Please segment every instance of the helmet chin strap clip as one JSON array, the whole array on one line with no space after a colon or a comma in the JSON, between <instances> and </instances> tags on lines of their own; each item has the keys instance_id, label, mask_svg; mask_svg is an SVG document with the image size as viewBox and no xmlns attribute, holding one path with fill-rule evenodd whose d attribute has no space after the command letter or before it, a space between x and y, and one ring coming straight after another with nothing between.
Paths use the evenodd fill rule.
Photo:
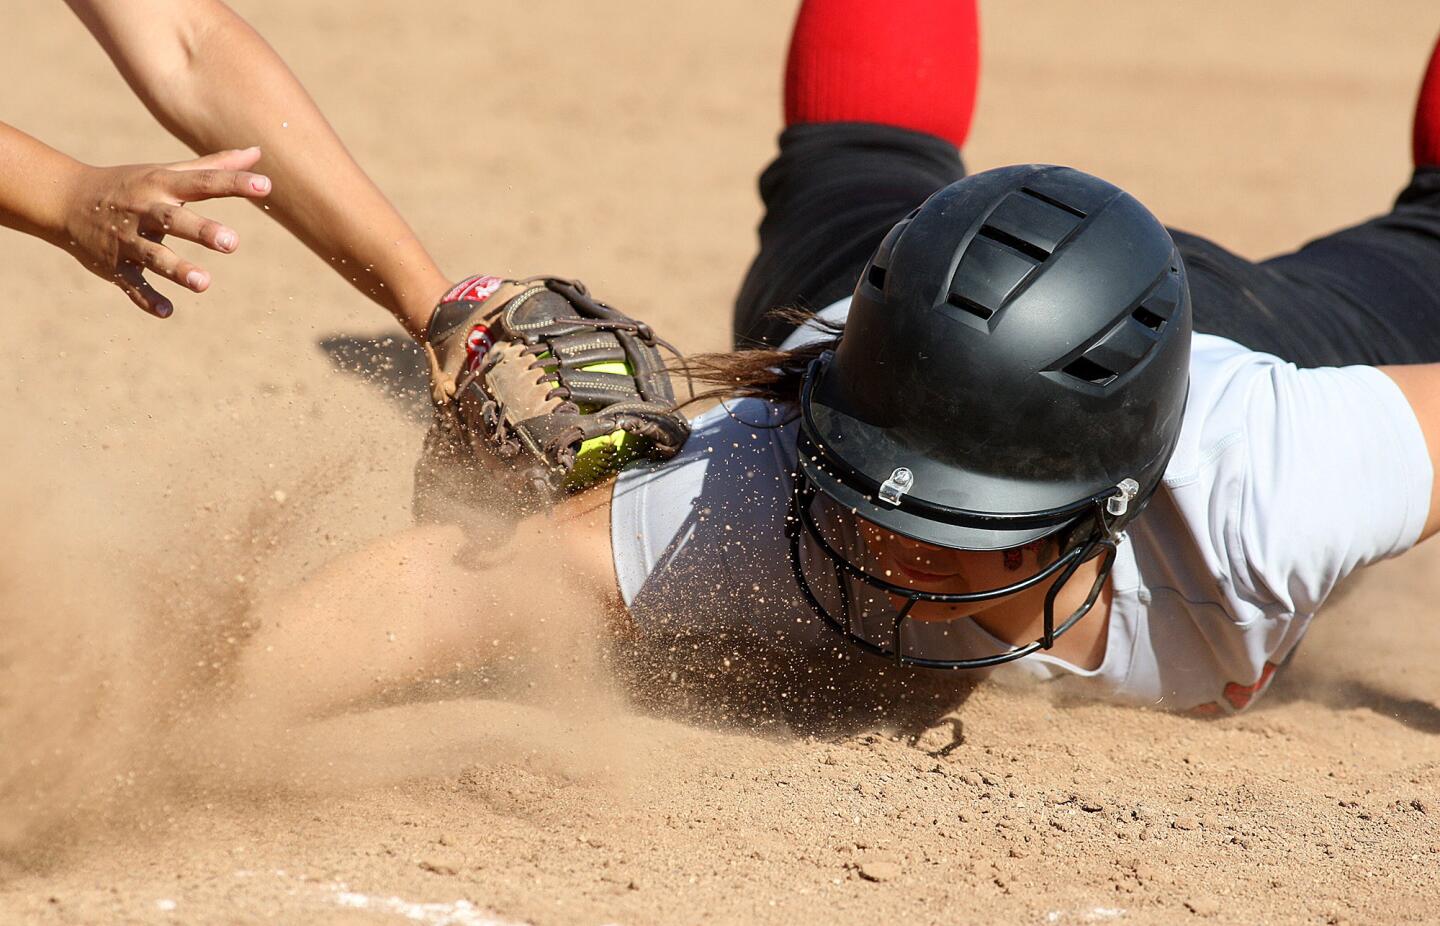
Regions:
<instances>
[{"instance_id":1,"label":"helmet chin strap clip","mask_svg":"<svg viewBox=\"0 0 1440 926\"><path fill-rule=\"evenodd\" d=\"M906 467L901 466L896 468L881 486L878 493L879 500L896 507L900 505L902 496L907 493L913 485L914 479L912 471Z\"/></svg>"},{"instance_id":2,"label":"helmet chin strap clip","mask_svg":"<svg viewBox=\"0 0 1440 926\"><path fill-rule=\"evenodd\" d=\"M1116 487L1116 494L1109 496L1106 501L1106 512L1113 517L1120 517L1127 512L1130 504L1139 493L1140 487L1137 481L1131 478L1124 478Z\"/></svg>"}]
</instances>

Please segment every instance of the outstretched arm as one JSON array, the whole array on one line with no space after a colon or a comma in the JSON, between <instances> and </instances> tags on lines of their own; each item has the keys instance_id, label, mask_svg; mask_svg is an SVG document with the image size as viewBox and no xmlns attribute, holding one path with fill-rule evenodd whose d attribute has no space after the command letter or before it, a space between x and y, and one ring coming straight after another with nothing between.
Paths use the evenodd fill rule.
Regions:
<instances>
[{"instance_id":1,"label":"outstretched arm","mask_svg":"<svg viewBox=\"0 0 1440 926\"><path fill-rule=\"evenodd\" d=\"M251 617L257 629L237 667L236 719L286 723L345 708L439 675L477 669L534 655L576 654L608 629L601 618L617 616L622 608L610 551L609 490L597 490L563 501L556 508L485 536L450 525L428 525L377 540L365 548L332 561L300 585L272 601Z\"/></svg>"},{"instance_id":2,"label":"outstretched arm","mask_svg":"<svg viewBox=\"0 0 1440 926\"><path fill-rule=\"evenodd\" d=\"M389 311L413 335L421 332L434 305L450 285L408 225L353 159L307 92L265 40L220 0L66 0L101 44L136 94L165 128L198 153L258 145L264 155L257 167L274 181L274 190L267 201L271 214L364 294Z\"/></svg>"}]
</instances>

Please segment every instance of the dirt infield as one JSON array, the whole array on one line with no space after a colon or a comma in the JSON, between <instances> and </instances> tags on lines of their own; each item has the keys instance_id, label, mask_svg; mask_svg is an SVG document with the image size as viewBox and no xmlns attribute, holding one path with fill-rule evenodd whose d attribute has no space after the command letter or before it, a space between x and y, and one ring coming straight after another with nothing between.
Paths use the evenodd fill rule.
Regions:
<instances>
[{"instance_id":1,"label":"dirt infield","mask_svg":"<svg viewBox=\"0 0 1440 926\"><path fill-rule=\"evenodd\" d=\"M335 555L409 523L410 473L424 427L415 361L383 318L277 227L244 206L222 202L213 211L242 232L241 253L211 262L216 286L159 324L47 246L3 232L0 497L0 923L817 923L1396 923L1440 920L1440 548L1379 566L1346 589L1256 710L1217 722L1049 698L996 684L931 702L902 679L825 708L822 724L777 705L789 682L771 680L750 708L722 719L686 696L637 703L593 678L573 691L531 689L525 676L435 679L371 709L243 740L227 725L224 680L256 605ZM349 3L235 0L305 81L348 143L451 272L575 274L692 350L721 348L759 214L754 178L773 148L790 3ZM1086 4L1009 0L984 6L980 103L966 161L973 170L1021 160L1072 163L1125 185L1169 222L1258 257L1382 210L1408 174L1410 107L1440 16L1429 0L1390 0L1381 15L1359 3ZM93 164L184 157L134 100L94 44L60 3L29 4L0 63L8 121ZM872 708L899 692L913 709L877 724Z\"/></svg>"}]
</instances>

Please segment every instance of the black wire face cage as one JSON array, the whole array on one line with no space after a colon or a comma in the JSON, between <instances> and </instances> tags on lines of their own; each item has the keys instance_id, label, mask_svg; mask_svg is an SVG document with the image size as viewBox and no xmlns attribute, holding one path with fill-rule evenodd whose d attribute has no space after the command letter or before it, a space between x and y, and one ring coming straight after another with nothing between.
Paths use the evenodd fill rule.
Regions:
<instances>
[{"instance_id":1,"label":"black wire face cage","mask_svg":"<svg viewBox=\"0 0 1440 926\"><path fill-rule=\"evenodd\" d=\"M1058 558L1032 575L1005 586L989 590L954 593L925 592L895 584L856 565L827 538L813 511L815 499L822 494L801 468L796 474L787 526L791 564L797 582L811 608L830 627L864 650L905 665L936 669L985 669L1053 647L1054 640L1074 626L1094 606L1112 569L1117 552L1116 534L1106 513L1106 497L1094 498L1093 514L1081 512ZM994 654L965 658L939 658L906 652L901 643L916 603L927 602L955 604L991 601L1029 589L1051 579L1045 599L1043 635L1030 643ZM847 577L902 601L884 633L876 640L856 626L857 609ZM1057 626L1055 619L1055 602L1062 589L1082 564L1097 556L1103 557L1099 573L1084 602ZM801 546L809 540L823 553L833 570L840 615L836 615L822 601L807 572Z\"/></svg>"}]
</instances>

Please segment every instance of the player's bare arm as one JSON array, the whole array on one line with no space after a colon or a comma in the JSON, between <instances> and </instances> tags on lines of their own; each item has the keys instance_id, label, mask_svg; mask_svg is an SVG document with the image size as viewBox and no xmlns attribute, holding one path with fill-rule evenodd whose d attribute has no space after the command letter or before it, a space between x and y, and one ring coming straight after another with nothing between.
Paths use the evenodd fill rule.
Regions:
<instances>
[{"instance_id":1,"label":"player's bare arm","mask_svg":"<svg viewBox=\"0 0 1440 926\"><path fill-rule=\"evenodd\" d=\"M607 486L563 500L550 508L493 531L472 523L426 525L376 540L358 551L332 561L300 585L265 603L255 617L257 631L238 666L235 706L237 724L273 722L278 716L299 722L438 675L485 669L539 645L609 633L624 621L610 549L610 494Z\"/></svg>"},{"instance_id":2,"label":"player's bare arm","mask_svg":"<svg viewBox=\"0 0 1440 926\"><path fill-rule=\"evenodd\" d=\"M413 336L421 333L434 305L449 284L407 223L353 159L299 80L260 35L220 0L66 0L103 47L133 90L162 125L197 153L259 147L262 156L254 168L271 179L275 188L266 201L271 214L356 288L392 314Z\"/></svg>"},{"instance_id":3,"label":"player's bare arm","mask_svg":"<svg viewBox=\"0 0 1440 926\"><path fill-rule=\"evenodd\" d=\"M1415 414L1426 443L1434 473L1440 478L1440 364L1412 364L1380 367L1381 371L1396 383ZM1428 514L1420 539L1427 539L1440 530L1440 480L1431 489Z\"/></svg>"}]
</instances>

